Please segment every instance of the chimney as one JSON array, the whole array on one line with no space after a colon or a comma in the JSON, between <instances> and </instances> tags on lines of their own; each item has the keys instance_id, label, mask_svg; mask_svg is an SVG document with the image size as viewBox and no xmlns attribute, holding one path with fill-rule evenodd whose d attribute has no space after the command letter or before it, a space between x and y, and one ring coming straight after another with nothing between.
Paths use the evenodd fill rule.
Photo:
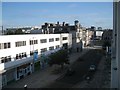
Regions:
<instances>
[{"instance_id":1,"label":"chimney","mask_svg":"<svg viewBox=\"0 0 120 90\"><path fill-rule=\"evenodd\" d=\"M59 25L59 21L58 20L57 25Z\"/></svg>"},{"instance_id":2,"label":"chimney","mask_svg":"<svg viewBox=\"0 0 120 90\"><path fill-rule=\"evenodd\" d=\"M65 26L65 22L63 22L63 26Z\"/></svg>"}]
</instances>

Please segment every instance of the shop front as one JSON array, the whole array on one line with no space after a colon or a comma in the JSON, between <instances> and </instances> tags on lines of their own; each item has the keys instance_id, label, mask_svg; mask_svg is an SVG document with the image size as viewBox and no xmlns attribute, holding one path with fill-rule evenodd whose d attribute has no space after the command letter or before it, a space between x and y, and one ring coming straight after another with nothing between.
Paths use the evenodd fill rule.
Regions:
<instances>
[{"instance_id":1,"label":"shop front","mask_svg":"<svg viewBox=\"0 0 120 90\"><path fill-rule=\"evenodd\" d=\"M16 80L22 79L24 77L31 74L32 72L32 64L28 63L29 64L25 64L20 66L16 68Z\"/></svg>"}]
</instances>

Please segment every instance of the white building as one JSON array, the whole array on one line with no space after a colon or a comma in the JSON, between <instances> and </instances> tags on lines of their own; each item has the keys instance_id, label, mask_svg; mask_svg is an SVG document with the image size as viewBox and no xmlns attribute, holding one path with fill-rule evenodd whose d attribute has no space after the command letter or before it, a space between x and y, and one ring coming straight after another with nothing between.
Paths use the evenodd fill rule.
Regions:
<instances>
[{"instance_id":1,"label":"white building","mask_svg":"<svg viewBox=\"0 0 120 90\"><path fill-rule=\"evenodd\" d=\"M72 35L67 33L63 33L65 34L39 34L21 35L6 35L0 36L0 73L2 76L2 84L3 86L7 84L7 82L14 80L18 80L23 77L33 72L34 70L33 66L35 62L33 60L33 53L34 51L38 52L39 58L41 54L47 55L58 50L64 46L68 46L66 47L71 48L72 44Z\"/></svg>"}]
</instances>

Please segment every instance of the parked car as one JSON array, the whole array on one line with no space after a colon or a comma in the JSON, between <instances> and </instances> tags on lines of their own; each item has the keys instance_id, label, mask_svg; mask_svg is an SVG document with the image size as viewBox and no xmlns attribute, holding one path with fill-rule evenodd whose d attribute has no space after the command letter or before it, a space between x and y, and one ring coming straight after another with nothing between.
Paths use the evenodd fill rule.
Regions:
<instances>
[{"instance_id":1,"label":"parked car","mask_svg":"<svg viewBox=\"0 0 120 90\"><path fill-rule=\"evenodd\" d=\"M96 65L92 64L94 65L90 65L89 70L90 71L95 71L96 69Z\"/></svg>"}]
</instances>

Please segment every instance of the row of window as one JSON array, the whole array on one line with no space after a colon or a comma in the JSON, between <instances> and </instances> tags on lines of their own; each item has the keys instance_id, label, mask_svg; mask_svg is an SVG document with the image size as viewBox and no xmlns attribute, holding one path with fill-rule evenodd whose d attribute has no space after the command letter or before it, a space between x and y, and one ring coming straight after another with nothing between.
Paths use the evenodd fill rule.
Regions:
<instances>
[{"instance_id":1,"label":"row of window","mask_svg":"<svg viewBox=\"0 0 120 90\"><path fill-rule=\"evenodd\" d=\"M26 52L21 53L17 54L16 55L16 60L21 59L25 57L27 57L27 56ZM1 59L1 63L5 63L11 61L11 56L5 56L7 57L2 57ZM47 48L43 48L42 50L41 48L41 53L48 51L47 50ZM50 46L52 47L49 47L49 50L54 50L54 46ZM30 51L30 56L32 56L34 54L33 51ZM59 47L59 45L56 45L56 49L60 48ZM34 51L38 53L38 50L36 50Z\"/></svg>"},{"instance_id":2,"label":"row of window","mask_svg":"<svg viewBox=\"0 0 120 90\"><path fill-rule=\"evenodd\" d=\"M22 46L26 46L26 41L17 41L19 42L15 42L15 46L18 47Z\"/></svg>"},{"instance_id":3,"label":"row of window","mask_svg":"<svg viewBox=\"0 0 120 90\"><path fill-rule=\"evenodd\" d=\"M41 38L40 43L47 43L47 39L42 39ZM50 42L54 42L54 38L50 38L49 41ZM56 41L59 41L59 38L55 38Z\"/></svg>"},{"instance_id":4,"label":"row of window","mask_svg":"<svg viewBox=\"0 0 120 90\"><path fill-rule=\"evenodd\" d=\"M11 48L11 43L9 42L5 43L0 43L0 49L4 49ZM26 46L26 41L17 41L16 43L15 41L15 46L18 47L22 46ZM29 43L30 45L37 44L38 44L38 40L30 40ZM40 43L47 43L47 39L42 39L41 38ZM50 42L54 42L54 38L50 38L49 41ZM67 40L67 37L63 37L63 40ZM56 41L59 41L59 38L55 38Z\"/></svg>"},{"instance_id":5,"label":"row of window","mask_svg":"<svg viewBox=\"0 0 120 90\"><path fill-rule=\"evenodd\" d=\"M16 60L19 59L23 59L21 58L27 57L27 56L26 52L24 52L22 53L16 54Z\"/></svg>"},{"instance_id":6,"label":"row of window","mask_svg":"<svg viewBox=\"0 0 120 90\"><path fill-rule=\"evenodd\" d=\"M40 43L47 43L47 39L42 39L41 38Z\"/></svg>"},{"instance_id":7,"label":"row of window","mask_svg":"<svg viewBox=\"0 0 120 90\"><path fill-rule=\"evenodd\" d=\"M6 42L8 43L0 43L0 49L6 49L11 47L11 46L10 42Z\"/></svg>"},{"instance_id":8,"label":"row of window","mask_svg":"<svg viewBox=\"0 0 120 90\"><path fill-rule=\"evenodd\" d=\"M5 57L1 57L1 63L5 63L11 61L11 56L7 56Z\"/></svg>"},{"instance_id":9,"label":"row of window","mask_svg":"<svg viewBox=\"0 0 120 90\"><path fill-rule=\"evenodd\" d=\"M47 48L42 48L41 51L41 53L43 53L47 51ZM49 50L54 50L54 46L50 46L52 47L49 47ZM35 53L33 51L30 51L30 56L31 56ZM61 46L58 45L56 45L56 49L57 49ZM38 50L34 50L37 52L38 52Z\"/></svg>"}]
</instances>

